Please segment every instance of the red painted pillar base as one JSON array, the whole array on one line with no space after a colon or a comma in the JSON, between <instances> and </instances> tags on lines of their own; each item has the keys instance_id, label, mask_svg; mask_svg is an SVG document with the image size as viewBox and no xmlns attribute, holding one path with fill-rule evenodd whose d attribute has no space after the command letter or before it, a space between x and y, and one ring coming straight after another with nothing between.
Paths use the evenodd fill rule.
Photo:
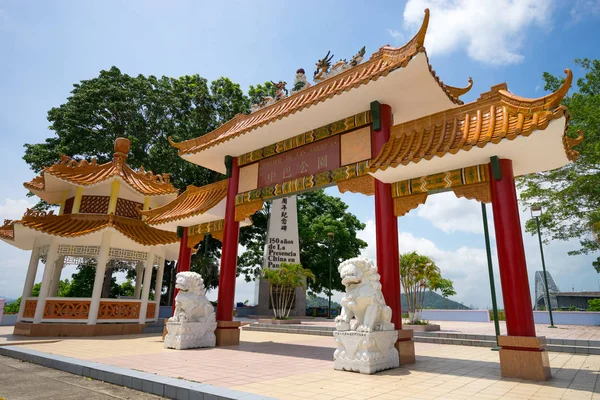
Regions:
<instances>
[{"instance_id":1,"label":"red painted pillar base","mask_svg":"<svg viewBox=\"0 0 600 400\"><path fill-rule=\"evenodd\" d=\"M499 162L499 171L502 179L496 180L490 163L490 167L492 205L501 282L507 329L508 336L499 336L498 343L501 347L500 354L501 373L503 377L507 377L534 380L545 380L551 377L544 337L536 337L525 255L514 178L512 160L502 159Z\"/></svg>"},{"instance_id":2,"label":"red painted pillar base","mask_svg":"<svg viewBox=\"0 0 600 400\"><path fill-rule=\"evenodd\" d=\"M217 320L217 329L216 333L218 346L223 346L239 344L239 322L233 322L233 312L237 263L237 257L239 233L239 222L235 220L235 198L238 192L239 178L239 169L237 163L237 158L233 157L232 161L231 172L228 183L228 190L226 202L226 207L223 239L222 244L222 254L219 281L217 312L216 316Z\"/></svg>"},{"instance_id":3,"label":"red painted pillar base","mask_svg":"<svg viewBox=\"0 0 600 400\"><path fill-rule=\"evenodd\" d=\"M381 277L382 290L386 303L392 310L392 321L399 332L399 336L396 347L399 352L400 364L409 364L415 362L414 343L412 339L412 330L402 331L402 320L399 260L398 225L397 218L394 213L394 207L391 186L375 179L375 209L376 231L376 250L378 271ZM383 146L390 139L390 129L392 125L392 111L389 105L380 105L381 129L372 131L372 149L373 157L376 157Z\"/></svg>"}]
</instances>

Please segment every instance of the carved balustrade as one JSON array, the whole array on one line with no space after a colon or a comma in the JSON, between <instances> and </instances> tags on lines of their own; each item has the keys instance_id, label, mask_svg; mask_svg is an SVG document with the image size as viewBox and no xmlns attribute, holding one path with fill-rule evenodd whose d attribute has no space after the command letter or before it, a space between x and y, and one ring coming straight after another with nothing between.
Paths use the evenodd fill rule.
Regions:
<instances>
[{"instance_id":1,"label":"carved balustrade","mask_svg":"<svg viewBox=\"0 0 600 400\"><path fill-rule=\"evenodd\" d=\"M87 298L48 298L45 303L43 320L80 320L85 320L88 318L91 299ZM98 322L120 320L127 320L131 321L138 320L142 304L141 300L117 299L100 300L100 306L98 312ZM23 319L30 319L34 318L38 300L35 298L25 299L25 306L23 314ZM146 312L146 320L150 320L155 318L157 310L157 302L148 302Z\"/></svg>"},{"instance_id":2,"label":"carved balustrade","mask_svg":"<svg viewBox=\"0 0 600 400\"><path fill-rule=\"evenodd\" d=\"M25 305L23 314L23 318L34 318L35 312L37 305L37 300L33 299L29 299L25 300Z\"/></svg>"},{"instance_id":3,"label":"carved balustrade","mask_svg":"<svg viewBox=\"0 0 600 400\"><path fill-rule=\"evenodd\" d=\"M98 315L98 320L104 320L109 319L113 320L118 319L138 319L140 310L141 302L137 301L119 301L101 300Z\"/></svg>"},{"instance_id":4,"label":"carved balustrade","mask_svg":"<svg viewBox=\"0 0 600 400\"><path fill-rule=\"evenodd\" d=\"M47 299L45 305L43 319L73 319L84 320L88 318L89 311L91 300L71 299Z\"/></svg>"}]
</instances>

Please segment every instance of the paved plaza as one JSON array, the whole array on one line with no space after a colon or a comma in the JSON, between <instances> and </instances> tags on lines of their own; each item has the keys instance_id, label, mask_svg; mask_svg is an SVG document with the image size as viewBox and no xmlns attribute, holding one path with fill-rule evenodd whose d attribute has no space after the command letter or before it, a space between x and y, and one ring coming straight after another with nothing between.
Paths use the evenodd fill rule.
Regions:
<instances>
[{"instance_id":1,"label":"paved plaza","mask_svg":"<svg viewBox=\"0 0 600 400\"><path fill-rule=\"evenodd\" d=\"M67 400L113 400L117 399L142 400L157 400L161 397L150 394L80 376L7 357L0 356L0 399L13 400L30 400L34 399L52 400L56 399Z\"/></svg>"},{"instance_id":2,"label":"paved plaza","mask_svg":"<svg viewBox=\"0 0 600 400\"><path fill-rule=\"evenodd\" d=\"M568 325L557 325L557 328L549 328L547 324L536 324L535 327L537 336L545 336L546 338L561 339L594 340L600 340L600 327L596 326ZM432 324L440 324L441 332L454 333L472 334L495 335L494 322L474 322L452 321L428 321ZM318 325L334 327L335 322L324 319L319 318L312 320L307 320L302 322L303 325ZM499 321L501 335L506 335L506 321Z\"/></svg>"},{"instance_id":3,"label":"paved plaza","mask_svg":"<svg viewBox=\"0 0 600 400\"><path fill-rule=\"evenodd\" d=\"M21 343L19 347L177 378L190 380L270 397L285 399L461 399L600 399L600 356L549 352L553 379L546 382L530 382L517 379L501 379L498 352L485 348L421 343L415 343L418 363L369 376L332 370L334 343L332 337L242 331L240 346L181 351L163 350L160 336L154 334L88 338L62 338L50 340L10 341L11 345ZM0 334L6 345L11 337L3 327Z\"/></svg>"}]
</instances>

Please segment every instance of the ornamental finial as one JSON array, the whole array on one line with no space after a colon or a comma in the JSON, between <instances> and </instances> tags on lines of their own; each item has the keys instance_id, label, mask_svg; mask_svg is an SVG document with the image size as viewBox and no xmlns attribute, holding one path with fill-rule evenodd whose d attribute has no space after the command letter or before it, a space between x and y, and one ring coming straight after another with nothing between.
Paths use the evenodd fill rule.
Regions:
<instances>
[{"instance_id":1,"label":"ornamental finial","mask_svg":"<svg viewBox=\"0 0 600 400\"><path fill-rule=\"evenodd\" d=\"M130 150L130 143L129 139L120 137L115 140L114 145L114 157L117 158L117 157L125 159L127 158L129 150Z\"/></svg>"}]
</instances>

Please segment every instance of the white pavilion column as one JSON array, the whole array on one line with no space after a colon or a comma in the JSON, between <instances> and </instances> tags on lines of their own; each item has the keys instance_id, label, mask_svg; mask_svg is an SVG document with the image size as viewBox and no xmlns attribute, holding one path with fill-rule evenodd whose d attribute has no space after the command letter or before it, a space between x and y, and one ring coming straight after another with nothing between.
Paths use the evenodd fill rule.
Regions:
<instances>
[{"instance_id":1,"label":"white pavilion column","mask_svg":"<svg viewBox=\"0 0 600 400\"><path fill-rule=\"evenodd\" d=\"M41 286L39 295L37 300L37 304L35 313L33 323L41 323L43 318L45 307L46 299L48 296L55 264L57 256L58 244L56 240L52 239L49 245Z\"/></svg>"},{"instance_id":2,"label":"white pavilion column","mask_svg":"<svg viewBox=\"0 0 600 400\"><path fill-rule=\"evenodd\" d=\"M140 294L143 275L143 271L144 265L140 262L138 262L136 266L136 275L135 288L134 295L135 299L140 299Z\"/></svg>"},{"instance_id":3,"label":"white pavilion column","mask_svg":"<svg viewBox=\"0 0 600 400\"><path fill-rule=\"evenodd\" d=\"M110 244L111 232L106 230L103 234L98 256L92 296L89 311L87 323L89 325L96 325L101 298L102 290L106 268L106 266L109 260Z\"/></svg>"},{"instance_id":4,"label":"white pavilion column","mask_svg":"<svg viewBox=\"0 0 600 400\"><path fill-rule=\"evenodd\" d=\"M141 306L139 316L139 323L144 325L146 318L146 314L151 283L152 271L154 259L154 250L147 253L147 259L145 265L145 269L141 302Z\"/></svg>"},{"instance_id":5,"label":"white pavilion column","mask_svg":"<svg viewBox=\"0 0 600 400\"><path fill-rule=\"evenodd\" d=\"M164 260L161 259L161 261L158 266L156 278L154 296L157 303L156 311L155 314L154 321L158 320L159 311L161 295L162 291L162 285L164 269Z\"/></svg>"},{"instance_id":6,"label":"white pavilion column","mask_svg":"<svg viewBox=\"0 0 600 400\"><path fill-rule=\"evenodd\" d=\"M49 292L49 297L56 297L58 292L59 287L59 283L62 271L64 264L65 256L58 256L55 265L53 273L52 280Z\"/></svg>"},{"instance_id":7,"label":"white pavilion column","mask_svg":"<svg viewBox=\"0 0 600 400\"><path fill-rule=\"evenodd\" d=\"M34 247L31 252L31 255L26 277L23 289L22 295L17 321L18 322L22 321L23 313L25 308L26 298L31 296L31 295L37 272L39 260L39 247Z\"/></svg>"}]
</instances>

